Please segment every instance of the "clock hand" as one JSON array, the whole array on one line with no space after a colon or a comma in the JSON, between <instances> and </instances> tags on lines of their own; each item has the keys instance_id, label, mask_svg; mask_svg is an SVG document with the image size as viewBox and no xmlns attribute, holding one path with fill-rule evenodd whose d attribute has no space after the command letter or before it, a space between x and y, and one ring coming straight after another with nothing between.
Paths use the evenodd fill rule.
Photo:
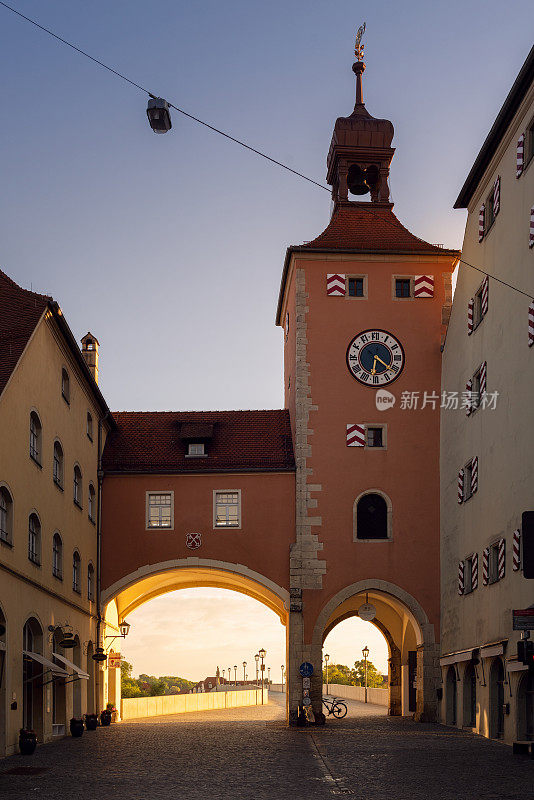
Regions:
<instances>
[{"instance_id":1,"label":"clock hand","mask_svg":"<svg viewBox=\"0 0 534 800\"><path fill-rule=\"evenodd\" d=\"M377 357L375 354L374 358L373 365L371 372L371 375L375 375L376 373L376 363Z\"/></svg>"},{"instance_id":2,"label":"clock hand","mask_svg":"<svg viewBox=\"0 0 534 800\"><path fill-rule=\"evenodd\" d=\"M382 364L388 369L389 369L391 365L390 364L386 364L379 356L375 356L375 360L377 360Z\"/></svg>"}]
</instances>

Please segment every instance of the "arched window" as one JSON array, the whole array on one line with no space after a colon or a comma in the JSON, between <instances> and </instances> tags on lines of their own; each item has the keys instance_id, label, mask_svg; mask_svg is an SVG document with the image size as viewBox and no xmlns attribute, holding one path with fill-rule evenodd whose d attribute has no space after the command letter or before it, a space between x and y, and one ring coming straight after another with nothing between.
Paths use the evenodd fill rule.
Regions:
<instances>
[{"instance_id":1,"label":"arched window","mask_svg":"<svg viewBox=\"0 0 534 800\"><path fill-rule=\"evenodd\" d=\"M57 531L53 537L53 552L52 571L55 578L62 579L63 575L63 547L61 537Z\"/></svg>"},{"instance_id":2,"label":"arched window","mask_svg":"<svg viewBox=\"0 0 534 800\"><path fill-rule=\"evenodd\" d=\"M94 594L95 590L94 579L94 568L91 562L88 566L87 581L87 595L89 601L94 601Z\"/></svg>"},{"instance_id":3,"label":"arched window","mask_svg":"<svg viewBox=\"0 0 534 800\"><path fill-rule=\"evenodd\" d=\"M36 514L31 514L29 518L28 537L28 559L37 565L40 565L41 543L41 527L40 522Z\"/></svg>"},{"instance_id":4,"label":"arched window","mask_svg":"<svg viewBox=\"0 0 534 800\"><path fill-rule=\"evenodd\" d=\"M74 592L81 593L81 559L79 553L75 550L73 557L72 587Z\"/></svg>"},{"instance_id":5,"label":"arched window","mask_svg":"<svg viewBox=\"0 0 534 800\"><path fill-rule=\"evenodd\" d=\"M53 460L53 480L58 487L63 488L64 460L63 450L59 441L54 441Z\"/></svg>"},{"instance_id":6,"label":"arched window","mask_svg":"<svg viewBox=\"0 0 534 800\"><path fill-rule=\"evenodd\" d=\"M95 520L96 505L95 498L95 491L94 487L92 483L90 483L88 493L88 514L89 518L93 523Z\"/></svg>"},{"instance_id":7,"label":"arched window","mask_svg":"<svg viewBox=\"0 0 534 800\"><path fill-rule=\"evenodd\" d=\"M88 437L92 442L93 440L93 421L92 416L89 411L88 413L87 411L86 428L86 432Z\"/></svg>"},{"instance_id":8,"label":"arched window","mask_svg":"<svg viewBox=\"0 0 534 800\"><path fill-rule=\"evenodd\" d=\"M0 489L0 540L8 544L12 544L13 511L13 502L10 494L6 487L2 486Z\"/></svg>"},{"instance_id":9,"label":"arched window","mask_svg":"<svg viewBox=\"0 0 534 800\"><path fill-rule=\"evenodd\" d=\"M80 507L82 507L82 474L80 469L78 465L75 465L74 469L73 478L73 497L74 503Z\"/></svg>"},{"instance_id":10,"label":"arched window","mask_svg":"<svg viewBox=\"0 0 534 800\"><path fill-rule=\"evenodd\" d=\"M388 506L386 500L380 494L374 493L368 493L360 497L357 503L356 516L356 538L369 540L388 539Z\"/></svg>"},{"instance_id":11,"label":"arched window","mask_svg":"<svg viewBox=\"0 0 534 800\"><path fill-rule=\"evenodd\" d=\"M39 418L36 412L32 411L30 414L30 430L29 449L30 457L40 465L41 465L41 455L42 427Z\"/></svg>"},{"instance_id":12,"label":"arched window","mask_svg":"<svg viewBox=\"0 0 534 800\"><path fill-rule=\"evenodd\" d=\"M70 381L68 373L64 367L62 370L61 384L61 388L62 396L67 403L70 403Z\"/></svg>"}]
</instances>

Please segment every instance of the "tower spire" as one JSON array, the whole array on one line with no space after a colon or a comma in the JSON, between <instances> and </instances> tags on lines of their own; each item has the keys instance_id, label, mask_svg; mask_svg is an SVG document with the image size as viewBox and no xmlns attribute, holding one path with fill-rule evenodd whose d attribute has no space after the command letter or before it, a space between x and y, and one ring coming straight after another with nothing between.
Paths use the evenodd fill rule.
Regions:
<instances>
[{"instance_id":1,"label":"tower spire","mask_svg":"<svg viewBox=\"0 0 534 800\"><path fill-rule=\"evenodd\" d=\"M363 61L364 45L361 41L366 29L366 23L364 22L359 28L356 35L355 46L355 54L356 62L353 64L352 69L356 76L356 93L355 112L359 107L364 106L362 84L362 76L365 69L365 64Z\"/></svg>"}]
</instances>

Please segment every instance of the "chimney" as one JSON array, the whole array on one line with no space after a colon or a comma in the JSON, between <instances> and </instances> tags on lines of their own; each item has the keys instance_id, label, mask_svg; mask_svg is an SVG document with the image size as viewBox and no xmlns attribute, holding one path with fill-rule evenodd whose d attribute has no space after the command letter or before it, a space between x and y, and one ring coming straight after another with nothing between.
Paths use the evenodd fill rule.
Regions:
<instances>
[{"instance_id":1,"label":"chimney","mask_svg":"<svg viewBox=\"0 0 534 800\"><path fill-rule=\"evenodd\" d=\"M82 349L82 354L96 383L98 384L98 351L99 343L95 336L94 336L89 332L81 339Z\"/></svg>"}]
</instances>

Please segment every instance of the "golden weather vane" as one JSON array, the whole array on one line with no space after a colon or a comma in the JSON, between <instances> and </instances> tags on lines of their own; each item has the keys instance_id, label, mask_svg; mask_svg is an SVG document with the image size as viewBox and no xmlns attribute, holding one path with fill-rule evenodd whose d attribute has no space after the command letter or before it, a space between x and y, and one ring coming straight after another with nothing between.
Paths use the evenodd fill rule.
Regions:
<instances>
[{"instance_id":1,"label":"golden weather vane","mask_svg":"<svg viewBox=\"0 0 534 800\"><path fill-rule=\"evenodd\" d=\"M363 59L364 45L360 42L365 32L366 28L366 23L364 22L358 29L356 36L355 47L355 56L358 61L364 60Z\"/></svg>"}]
</instances>

